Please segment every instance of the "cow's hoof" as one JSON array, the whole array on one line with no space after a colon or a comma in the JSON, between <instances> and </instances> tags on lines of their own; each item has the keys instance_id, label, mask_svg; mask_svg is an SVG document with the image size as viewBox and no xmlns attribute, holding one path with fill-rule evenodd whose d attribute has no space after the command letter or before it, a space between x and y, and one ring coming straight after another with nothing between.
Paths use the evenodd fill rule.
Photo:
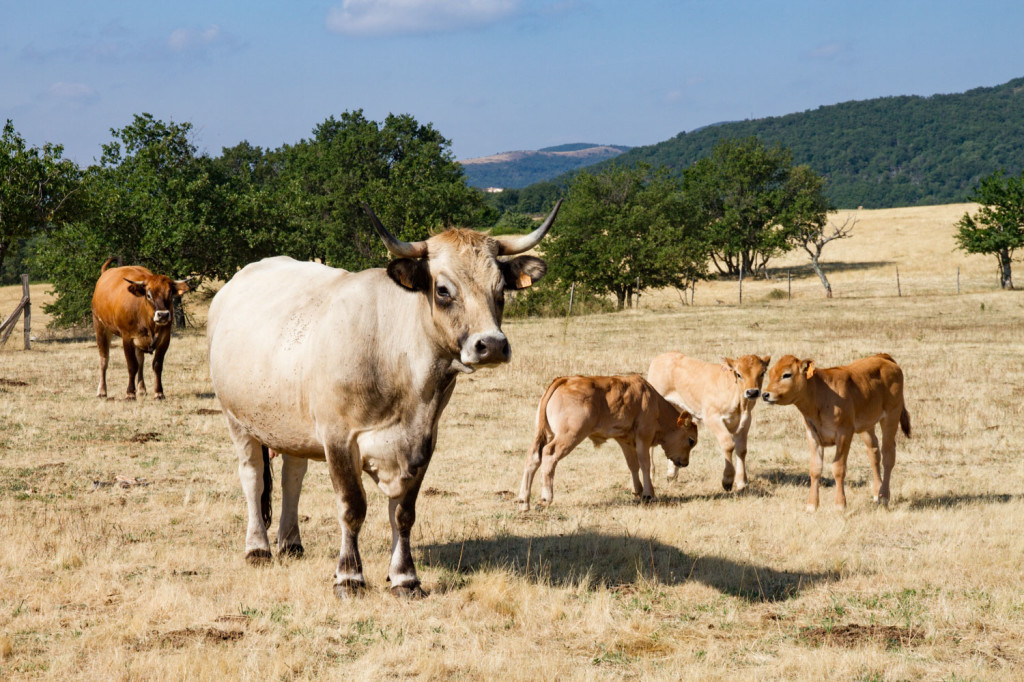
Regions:
<instances>
[{"instance_id":1,"label":"cow's hoof","mask_svg":"<svg viewBox=\"0 0 1024 682\"><path fill-rule=\"evenodd\" d=\"M531 503L527 502L520 501L518 505L521 512L526 512L530 511L530 504Z\"/></svg>"},{"instance_id":2,"label":"cow's hoof","mask_svg":"<svg viewBox=\"0 0 1024 682\"><path fill-rule=\"evenodd\" d=\"M889 502L888 498L875 498L874 501L876 505L882 508L888 509Z\"/></svg>"},{"instance_id":3,"label":"cow's hoof","mask_svg":"<svg viewBox=\"0 0 1024 682\"><path fill-rule=\"evenodd\" d=\"M164 394L162 392L158 392L157 394L156 392L155 398L158 400L164 400L165 398Z\"/></svg>"},{"instance_id":4,"label":"cow's hoof","mask_svg":"<svg viewBox=\"0 0 1024 682\"><path fill-rule=\"evenodd\" d=\"M353 580L347 580L334 584L334 591L335 595L338 599L345 600L360 596L365 590L366 586L364 582Z\"/></svg>"},{"instance_id":5,"label":"cow's hoof","mask_svg":"<svg viewBox=\"0 0 1024 682\"><path fill-rule=\"evenodd\" d=\"M279 557L284 558L299 559L304 556L304 547L300 544L296 544L280 548L279 553Z\"/></svg>"},{"instance_id":6,"label":"cow's hoof","mask_svg":"<svg viewBox=\"0 0 1024 682\"><path fill-rule=\"evenodd\" d=\"M421 586L419 582L414 583L390 587L391 594L396 597L406 599L420 599L425 598L428 594Z\"/></svg>"},{"instance_id":7,"label":"cow's hoof","mask_svg":"<svg viewBox=\"0 0 1024 682\"><path fill-rule=\"evenodd\" d=\"M640 500L641 504L647 504L655 502L655 497L651 495L641 495Z\"/></svg>"},{"instance_id":8,"label":"cow's hoof","mask_svg":"<svg viewBox=\"0 0 1024 682\"><path fill-rule=\"evenodd\" d=\"M125 400L134 401L137 399L135 393L130 393L126 394Z\"/></svg>"},{"instance_id":9,"label":"cow's hoof","mask_svg":"<svg viewBox=\"0 0 1024 682\"><path fill-rule=\"evenodd\" d=\"M269 550L261 549L255 549L247 552L245 557L248 564L252 566L261 566L266 565L272 560L272 555Z\"/></svg>"},{"instance_id":10,"label":"cow's hoof","mask_svg":"<svg viewBox=\"0 0 1024 682\"><path fill-rule=\"evenodd\" d=\"M809 513L813 513L817 511L817 505L809 504L807 504L805 510L805 511Z\"/></svg>"},{"instance_id":11,"label":"cow's hoof","mask_svg":"<svg viewBox=\"0 0 1024 682\"><path fill-rule=\"evenodd\" d=\"M731 481L727 481L723 480L722 483L723 489L727 492L732 490L733 488L733 482Z\"/></svg>"},{"instance_id":12,"label":"cow's hoof","mask_svg":"<svg viewBox=\"0 0 1024 682\"><path fill-rule=\"evenodd\" d=\"M100 399L105 399L107 398L107 394L104 390L104 392L98 392L96 397Z\"/></svg>"}]
</instances>

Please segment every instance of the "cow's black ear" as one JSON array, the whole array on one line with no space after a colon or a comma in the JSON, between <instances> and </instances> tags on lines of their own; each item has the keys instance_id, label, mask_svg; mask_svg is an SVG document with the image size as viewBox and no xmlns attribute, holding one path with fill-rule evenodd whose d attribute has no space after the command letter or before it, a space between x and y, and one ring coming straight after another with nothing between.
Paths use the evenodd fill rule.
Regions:
<instances>
[{"instance_id":1,"label":"cow's black ear","mask_svg":"<svg viewBox=\"0 0 1024 682\"><path fill-rule=\"evenodd\" d=\"M387 267L387 272L391 279L404 288L414 291L425 291L429 289L429 276L425 262L417 259L400 258L391 261Z\"/></svg>"},{"instance_id":2,"label":"cow's black ear","mask_svg":"<svg viewBox=\"0 0 1024 682\"><path fill-rule=\"evenodd\" d=\"M547 268L545 261L533 256L519 256L508 261L501 262L500 266L503 274L506 289L524 289L531 286L545 275Z\"/></svg>"},{"instance_id":3,"label":"cow's black ear","mask_svg":"<svg viewBox=\"0 0 1024 682\"><path fill-rule=\"evenodd\" d=\"M128 291L132 294L136 296L141 297L145 296L146 292L145 282L136 282L131 280L127 278L122 278L129 283Z\"/></svg>"}]
</instances>

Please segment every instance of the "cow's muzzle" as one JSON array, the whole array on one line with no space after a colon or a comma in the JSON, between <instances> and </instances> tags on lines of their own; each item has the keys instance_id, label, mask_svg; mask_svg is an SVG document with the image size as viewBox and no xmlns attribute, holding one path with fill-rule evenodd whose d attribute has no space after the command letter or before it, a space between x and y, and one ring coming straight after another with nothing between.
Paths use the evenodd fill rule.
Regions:
<instances>
[{"instance_id":1,"label":"cow's muzzle","mask_svg":"<svg viewBox=\"0 0 1024 682\"><path fill-rule=\"evenodd\" d=\"M773 396L768 392L766 391L761 394L762 399L767 403L771 404L775 404L777 402L777 398Z\"/></svg>"},{"instance_id":2,"label":"cow's muzzle","mask_svg":"<svg viewBox=\"0 0 1024 682\"><path fill-rule=\"evenodd\" d=\"M744 394L746 399L755 400L759 397L760 393L759 389L755 388L751 389L747 389Z\"/></svg>"},{"instance_id":3,"label":"cow's muzzle","mask_svg":"<svg viewBox=\"0 0 1024 682\"><path fill-rule=\"evenodd\" d=\"M171 315L170 311L156 311L154 314L153 321L158 325L164 325L168 324L171 320Z\"/></svg>"},{"instance_id":4,"label":"cow's muzzle","mask_svg":"<svg viewBox=\"0 0 1024 682\"><path fill-rule=\"evenodd\" d=\"M462 346L460 361L468 365L481 365L503 363L509 361L511 354L510 344L504 334L500 330L471 335Z\"/></svg>"}]
</instances>

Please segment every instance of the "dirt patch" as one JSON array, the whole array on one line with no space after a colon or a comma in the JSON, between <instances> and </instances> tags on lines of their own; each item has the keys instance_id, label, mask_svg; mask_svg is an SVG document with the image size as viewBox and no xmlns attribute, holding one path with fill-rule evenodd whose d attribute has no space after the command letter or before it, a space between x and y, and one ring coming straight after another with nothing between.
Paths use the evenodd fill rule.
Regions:
<instances>
[{"instance_id":1,"label":"dirt patch","mask_svg":"<svg viewBox=\"0 0 1024 682\"><path fill-rule=\"evenodd\" d=\"M129 437L129 442L143 444L152 441L158 441L160 437L160 434L156 432L147 432L145 433L137 433L130 438Z\"/></svg>"},{"instance_id":2,"label":"dirt patch","mask_svg":"<svg viewBox=\"0 0 1024 682\"><path fill-rule=\"evenodd\" d=\"M215 415L222 414L221 410L206 408L200 408L195 410L195 414L200 415Z\"/></svg>"},{"instance_id":3,"label":"dirt patch","mask_svg":"<svg viewBox=\"0 0 1024 682\"><path fill-rule=\"evenodd\" d=\"M457 495L453 492L439 489L432 487L428 487L422 491L423 496L428 496L451 497Z\"/></svg>"},{"instance_id":4,"label":"dirt patch","mask_svg":"<svg viewBox=\"0 0 1024 682\"><path fill-rule=\"evenodd\" d=\"M0 378L0 386L17 387L23 387L28 386L28 383L20 380L16 380L3 378Z\"/></svg>"},{"instance_id":5,"label":"dirt patch","mask_svg":"<svg viewBox=\"0 0 1024 682\"><path fill-rule=\"evenodd\" d=\"M828 645L855 648L867 643L883 643L889 648L897 648L921 643L925 639L923 634L917 629L893 626L848 624L834 627L818 627L805 630L799 636L803 642L817 646Z\"/></svg>"},{"instance_id":6,"label":"dirt patch","mask_svg":"<svg viewBox=\"0 0 1024 682\"><path fill-rule=\"evenodd\" d=\"M139 650L158 648L182 648L191 644L198 643L204 644L239 641L244 635L244 631L239 629L224 629L213 627L190 627L182 629L174 630L162 633L155 631L135 642L133 648Z\"/></svg>"}]
</instances>

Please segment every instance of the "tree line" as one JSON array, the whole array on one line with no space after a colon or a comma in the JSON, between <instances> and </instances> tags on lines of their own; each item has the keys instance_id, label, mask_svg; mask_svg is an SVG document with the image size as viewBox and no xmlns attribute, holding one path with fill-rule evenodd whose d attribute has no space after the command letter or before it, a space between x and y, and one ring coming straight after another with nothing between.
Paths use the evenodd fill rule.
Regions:
<instances>
[{"instance_id":1,"label":"tree line","mask_svg":"<svg viewBox=\"0 0 1024 682\"><path fill-rule=\"evenodd\" d=\"M421 124L409 115L389 115L382 123L369 120L358 109L315 125L310 138L268 150L242 142L213 157L197 152L190 123L167 123L141 113L126 127L113 130L98 163L82 170L64 158L59 144L30 149L8 120L0 144L0 272L10 275L28 265L35 279L51 282L57 298L46 308L57 325L73 325L88 319L91 295L102 262L112 257L200 285L205 280L226 279L247 263L272 255L287 255L352 270L383 265L388 257L360 207L365 201L402 240L423 240L431 231L455 225L511 232L531 230L534 218L522 212L489 204L481 191L468 186L447 140L430 124ZM825 178L795 161L789 148L753 137L721 140L710 153L679 173L662 166L612 164L596 172L580 172L561 193L566 200L555 229L540 247L549 263L549 277L508 309L535 313L554 288L577 285L591 297L612 296L621 310L647 289L672 286L683 290L702 278L764 275L772 259L793 249L804 247L829 296L832 291L818 260L826 243L848 236L853 225L832 226ZM961 220L961 247L1010 259L1020 242L1024 210L1006 209ZM979 187L979 199L1022 201L1019 190L995 192L1008 181L995 175ZM536 196L538 213L558 195ZM989 238L993 220L1003 229L999 240Z\"/></svg>"}]
</instances>

